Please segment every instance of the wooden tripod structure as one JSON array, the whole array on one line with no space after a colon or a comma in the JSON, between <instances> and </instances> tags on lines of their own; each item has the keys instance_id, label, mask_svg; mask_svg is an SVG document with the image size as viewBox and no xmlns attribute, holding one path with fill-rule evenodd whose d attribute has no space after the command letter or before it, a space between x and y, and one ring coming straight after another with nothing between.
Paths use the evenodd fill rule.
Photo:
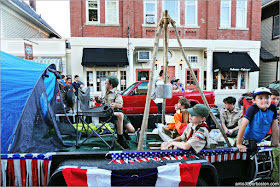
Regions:
<instances>
[{"instance_id":1,"label":"wooden tripod structure","mask_svg":"<svg viewBox=\"0 0 280 187\"><path fill-rule=\"evenodd\" d=\"M148 89L145 106L144 114L142 123L141 128L140 136L137 150L139 151L143 150L143 145L144 137L146 137L146 132L148 124L149 112L150 109L151 95L154 80L154 71L156 56L158 51L159 41L162 29L164 27L164 56L163 60L164 62L164 67L163 71L164 75L164 83L166 84L167 79L166 76L168 64L168 57L167 59L168 53L168 25L171 24L174 29L180 49L182 53L184 59L188 66L190 70L191 75L198 89L203 100L209 111L209 113L212 119L221 132L226 142L228 147L232 147L225 133L212 112L206 99L205 96L200 87L197 79L186 56L181 42L179 36L175 23L177 23L175 21L171 19L169 15L167 10L166 9L163 13L163 17L161 18L159 23L157 26L154 44L151 62L151 73L149 79ZM162 123L165 123L165 102L165 98L162 107L163 108L162 115Z\"/></svg>"}]
</instances>

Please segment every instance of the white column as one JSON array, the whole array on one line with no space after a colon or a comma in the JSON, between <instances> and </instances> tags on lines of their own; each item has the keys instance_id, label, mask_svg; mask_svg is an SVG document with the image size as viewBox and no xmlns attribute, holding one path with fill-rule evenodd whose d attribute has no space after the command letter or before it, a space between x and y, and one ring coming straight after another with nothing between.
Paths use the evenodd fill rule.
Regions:
<instances>
[{"instance_id":1,"label":"white column","mask_svg":"<svg viewBox=\"0 0 280 187\"><path fill-rule=\"evenodd\" d=\"M207 91L211 91L213 88L213 51L211 50L207 50L207 74L206 89Z\"/></svg>"},{"instance_id":2,"label":"white column","mask_svg":"<svg viewBox=\"0 0 280 187\"><path fill-rule=\"evenodd\" d=\"M127 76L127 87L134 83L135 82L134 77L134 60L133 62L134 57L133 59L134 53L134 49L135 48L129 50L129 79Z\"/></svg>"}]
</instances>

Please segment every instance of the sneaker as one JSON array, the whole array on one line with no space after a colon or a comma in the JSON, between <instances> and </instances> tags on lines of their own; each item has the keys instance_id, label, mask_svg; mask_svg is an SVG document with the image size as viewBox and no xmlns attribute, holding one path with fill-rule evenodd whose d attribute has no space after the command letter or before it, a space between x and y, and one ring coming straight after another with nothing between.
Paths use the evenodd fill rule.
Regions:
<instances>
[{"instance_id":1,"label":"sneaker","mask_svg":"<svg viewBox=\"0 0 280 187\"><path fill-rule=\"evenodd\" d=\"M121 149L126 150L131 148L126 144L126 142L124 140L120 141L119 140L115 140L115 142Z\"/></svg>"},{"instance_id":2,"label":"sneaker","mask_svg":"<svg viewBox=\"0 0 280 187\"><path fill-rule=\"evenodd\" d=\"M129 137L128 133L125 133L123 134L126 140L131 140L130 135Z\"/></svg>"}]
</instances>

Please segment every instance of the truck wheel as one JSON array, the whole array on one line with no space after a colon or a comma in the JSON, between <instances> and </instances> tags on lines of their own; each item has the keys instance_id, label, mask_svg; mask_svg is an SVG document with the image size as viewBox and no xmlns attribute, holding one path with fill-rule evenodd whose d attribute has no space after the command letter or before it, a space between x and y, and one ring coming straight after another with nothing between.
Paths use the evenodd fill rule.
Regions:
<instances>
[{"instance_id":1,"label":"truck wheel","mask_svg":"<svg viewBox=\"0 0 280 187\"><path fill-rule=\"evenodd\" d=\"M203 178L199 176L197 182L196 186L208 186L208 184L205 180L204 178L203 180Z\"/></svg>"}]
</instances>

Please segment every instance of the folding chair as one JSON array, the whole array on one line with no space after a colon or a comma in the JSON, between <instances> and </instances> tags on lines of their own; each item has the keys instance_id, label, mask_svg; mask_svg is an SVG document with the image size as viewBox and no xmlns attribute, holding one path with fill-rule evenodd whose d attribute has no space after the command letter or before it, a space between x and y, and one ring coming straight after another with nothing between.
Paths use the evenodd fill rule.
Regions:
<instances>
[{"instance_id":1,"label":"folding chair","mask_svg":"<svg viewBox=\"0 0 280 187\"><path fill-rule=\"evenodd\" d=\"M114 113L112 109L111 109L109 105L104 105L96 108L87 110L85 111L77 112L77 128L80 120L82 123L82 128L79 133L78 131L78 127L77 129L76 147L79 147L84 143L90 138L94 135L95 135L99 138L111 149L113 148L115 140L115 136L116 132L115 128L115 124L114 123L113 132L106 126L106 122L107 123L114 117L113 113ZM94 130L83 118L83 116L108 118L106 119L108 120L101 122L101 124L98 128ZM105 141L102 137L102 135L99 135L98 131L102 129L103 128L105 128L112 136L112 141L110 144ZM79 143L81 138L82 132L85 127L86 125L88 128L86 130L87 137L80 143ZM89 134L89 130L90 128L92 132L90 133Z\"/></svg>"},{"instance_id":2,"label":"folding chair","mask_svg":"<svg viewBox=\"0 0 280 187\"><path fill-rule=\"evenodd\" d=\"M95 135L99 138L111 149L113 148L115 140L115 136L116 132L115 127L115 123L113 127L113 133L105 124L112 120L114 112L110 107L109 105L105 105L97 107L93 109L89 107L90 96L90 92L89 88L81 88L83 89L78 89L78 93L76 103L77 104L76 109L77 110L76 121L77 126L76 131L76 147L79 147L84 143L90 138ZM89 123L88 124L84 118L85 117L97 117L105 119L107 120L101 121L100 120L101 125L96 129L92 128ZM106 142L102 136L97 132L104 128L109 132L105 135L111 134L112 136L112 141L110 144ZM84 128L86 132L87 137L80 143L79 144ZM79 133L78 129L78 125L80 121L82 123L82 127ZM93 132L89 132L89 128L91 131ZM80 109L81 111L78 110Z\"/></svg>"}]
</instances>

